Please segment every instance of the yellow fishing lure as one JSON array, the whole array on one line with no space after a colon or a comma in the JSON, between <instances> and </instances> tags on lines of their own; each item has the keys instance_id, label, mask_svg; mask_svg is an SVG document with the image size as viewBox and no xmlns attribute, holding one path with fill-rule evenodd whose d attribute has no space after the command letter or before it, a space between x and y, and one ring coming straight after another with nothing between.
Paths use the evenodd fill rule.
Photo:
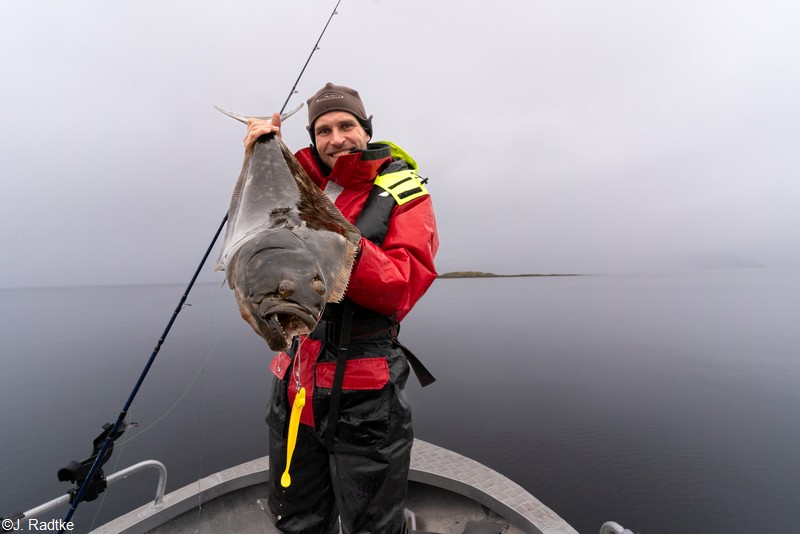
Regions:
<instances>
[{"instance_id":1,"label":"yellow fishing lure","mask_svg":"<svg viewBox=\"0 0 800 534\"><path fill-rule=\"evenodd\" d=\"M281 485L285 488L289 487L291 483L291 478L289 474L289 470L294 450L296 443L300 420L301 413L305 405L306 399L306 391L304 387L301 387L295 398L293 403L290 417L288 438L286 466L284 472L281 477Z\"/></svg>"}]
</instances>

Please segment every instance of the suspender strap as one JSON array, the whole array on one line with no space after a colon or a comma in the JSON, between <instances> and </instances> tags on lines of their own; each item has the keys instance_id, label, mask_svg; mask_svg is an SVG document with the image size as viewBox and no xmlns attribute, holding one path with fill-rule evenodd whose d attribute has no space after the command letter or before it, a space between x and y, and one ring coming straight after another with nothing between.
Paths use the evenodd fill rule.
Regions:
<instances>
[{"instance_id":1,"label":"suspender strap","mask_svg":"<svg viewBox=\"0 0 800 534\"><path fill-rule=\"evenodd\" d=\"M395 338L394 341L403 351L409 364L421 385L423 387L432 384L436 379L418 358L417 356Z\"/></svg>"},{"instance_id":2,"label":"suspender strap","mask_svg":"<svg viewBox=\"0 0 800 534\"><path fill-rule=\"evenodd\" d=\"M345 298L342 307L342 324L338 347L336 365L329 406L328 422L325 441L326 446L330 451L333 446L339 414L344 375L348 356L354 311L351 301Z\"/></svg>"}]
</instances>

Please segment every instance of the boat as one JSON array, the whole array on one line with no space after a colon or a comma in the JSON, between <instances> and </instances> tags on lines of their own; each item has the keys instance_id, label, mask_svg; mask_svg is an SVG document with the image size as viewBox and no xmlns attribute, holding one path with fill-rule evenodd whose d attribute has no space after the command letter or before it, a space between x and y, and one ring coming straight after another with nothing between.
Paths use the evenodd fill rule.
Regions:
<instances>
[{"instance_id":1,"label":"boat","mask_svg":"<svg viewBox=\"0 0 800 534\"><path fill-rule=\"evenodd\" d=\"M413 443L408 483L408 492L404 513L409 532L423 534L577 534L576 530L553 511L512 480L480 463L455 452L416 438ZM265 456L218 472L165 495L167 471L163 463L155 460L146 460L105 477L108 485L126 479L140 470L156 469L159 476L154 500L93 530L90 534L215 534L226 533L249 534L279 534L268 514L265 499L269 477L269 457ZM3 518L3 530L19 530L28 525L27 521L69 503L68 494L10 518ZM607 521L601 527L600 534L634 534L614 521Z\"/></svg>"},{"instance_id":2,"label":"boat","mask_svg":"<svg viewBox=\"0 0 800 534\"><path fill-rule=\"evenodd\" d=\"M413 443L405 515L410 531L444 534L536 533L549 534L573 534L578 532L553 511L516 483L485 465L447 449L415 438ZM277 533L267 512L265 498L269 474L269 457L265 456L219 472L165 494L167 470L159 461L149 460L107 476L109 485L128 478L137 471L154 467L160 474L154 500L93 530L94 534L128 534L149 532L155 534L214 533ZM66 495L19 515L15 520L24 521L69 502Z\"/></svg>"}]
</instances>

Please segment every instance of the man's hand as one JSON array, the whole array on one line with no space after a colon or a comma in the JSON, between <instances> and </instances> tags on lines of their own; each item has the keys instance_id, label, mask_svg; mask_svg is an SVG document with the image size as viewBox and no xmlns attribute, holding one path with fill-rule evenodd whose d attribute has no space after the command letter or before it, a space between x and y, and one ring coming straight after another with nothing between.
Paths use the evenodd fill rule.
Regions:
<instances>
[{"instance_id":1,"label":"man's hand","mask_svg":"<svg viewBox=\"0 0 800 534\"><path fill-rule=\"evenodd\" d=\"M282 138L281 131L280 132L281 121L280 114L276 112L272 116L271 121L250 118L247 122L248 131L246 136L244 139L244 145L246 150L251 150L256 140L263 135L267 134L274 133L280 138Z\"/></svg>"}]
</instances>

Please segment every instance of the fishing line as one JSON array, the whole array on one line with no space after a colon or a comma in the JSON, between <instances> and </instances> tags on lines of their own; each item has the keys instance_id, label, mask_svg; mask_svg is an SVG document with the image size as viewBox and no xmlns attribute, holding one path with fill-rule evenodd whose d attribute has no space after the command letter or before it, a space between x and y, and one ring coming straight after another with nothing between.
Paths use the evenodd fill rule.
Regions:
<instances>
[{"instance_id":1,"label":"fishing line","mask_svg":"<svg viewBox=\"0 0 800 534\"><path fill-rule=\"evenodd\" d=\"M192 388L199 377L204 370L211 357L214 353L218 341L215 341L213 346L208 349L206 356L193 376L191 380L183 392L167 410L160 416L146 427L140 431L126 439L121 443L124 445L139 437L150 430L160 422L171 414L174 410L183 400Z\"/></svg>"},{"instance_id":2,"label":"fishing line","mask_svg":"<svg viewBox=\"0 0 800 534\"><path fill-rule=\"evenodd\" d=\"M198 518L202 510L201 483L204 453L204 444L202 428L203 393L203 385L201 379L198 395L199 395L197 407L197 430L198 440L197 475L197 490ZM199 371L195 377L199 376L204 376L203 370L205 366L205 362ZM210 350L206 359L206 363L211 354Z\"/></svg>"},{"instance_id":3,"label":"fishing line","mask_svg":"<svg viewBox=\"0 0 800 534\"><path fill-rule=\"evenodd\" d=\"M116 471L122 458L124 451L126 445L149 431L160 422L171 414L174 410L185 398L203 372L211 357L215 352L219 339L219 335L213 345L208 340L205 346L209 347L206 356L195 373L187 386L181 394L169 408L160 416L144 428L135 434L125 438L119 444L117 451L117 456L112 470ZM90 525L89 530L93 530L97 519L103 507L108 492L104 492L100 502ZM212 316L209 321L209 339L212 326L215 319L213 313L215 309L217 291L215 291L211 304ZM202 410L202 404L198 409L199 414ZM199 441L202 448L202 437ZM202 382L199 389L202 391Z\"/></svg>"},{"instance_id":4,"label":"fishing line","mask_svg":"<svg viewBox=\"0 0 800 534\"><path fill-rule=\"evenodd\" d=\"M108 449L121 434L120 432L131 405L156 358L186 300L221 233L227 221L228 217L227 211L187 286L154 349L116 420L109 432L96 456L88 473L75 494L68 512L65 517L63 523L69 523L80 503L83 499L89 486L92 482L104 461ZM319 44L333 17L336 13L341 0L338 0L306 61L285 102L279 113L283 113L292 95L296 93L296 88L313 55L319 48ZM59 529L59 534L63 534L63 529Z\"/></svg>"},{"instance_id":5,"label":"fishing line","mask_svg":"<svg viewBox=\"0 0 800 534\"><path fill-rule=\"evenodd\" d=\"M156 425L171 414L174 410L185 398L203 372L211 357L215 353L220 337L219 332L215 341L211 344L211 333L215 319L215 315L217 299L220 290L218 287L212 294L213 296L210 303L211 315L209 319L208 335L204 344L207 348L205 357L189 383L181 394L169 408L160 416L146 427L142 429L134 435L125 435L118 445L116 459L114 462L113 471L117 470L122 458L124 451L126 445L152 429ZM98 505L89 528L90 531L94 529L94 526L103 506L108 493L103 491L102 498ZM202 411L198 408L198 414ZM129 425L134 425L137 423L132 423ZM200 388L202 392L202 383Z\"/></svg>"}]
</instances>

